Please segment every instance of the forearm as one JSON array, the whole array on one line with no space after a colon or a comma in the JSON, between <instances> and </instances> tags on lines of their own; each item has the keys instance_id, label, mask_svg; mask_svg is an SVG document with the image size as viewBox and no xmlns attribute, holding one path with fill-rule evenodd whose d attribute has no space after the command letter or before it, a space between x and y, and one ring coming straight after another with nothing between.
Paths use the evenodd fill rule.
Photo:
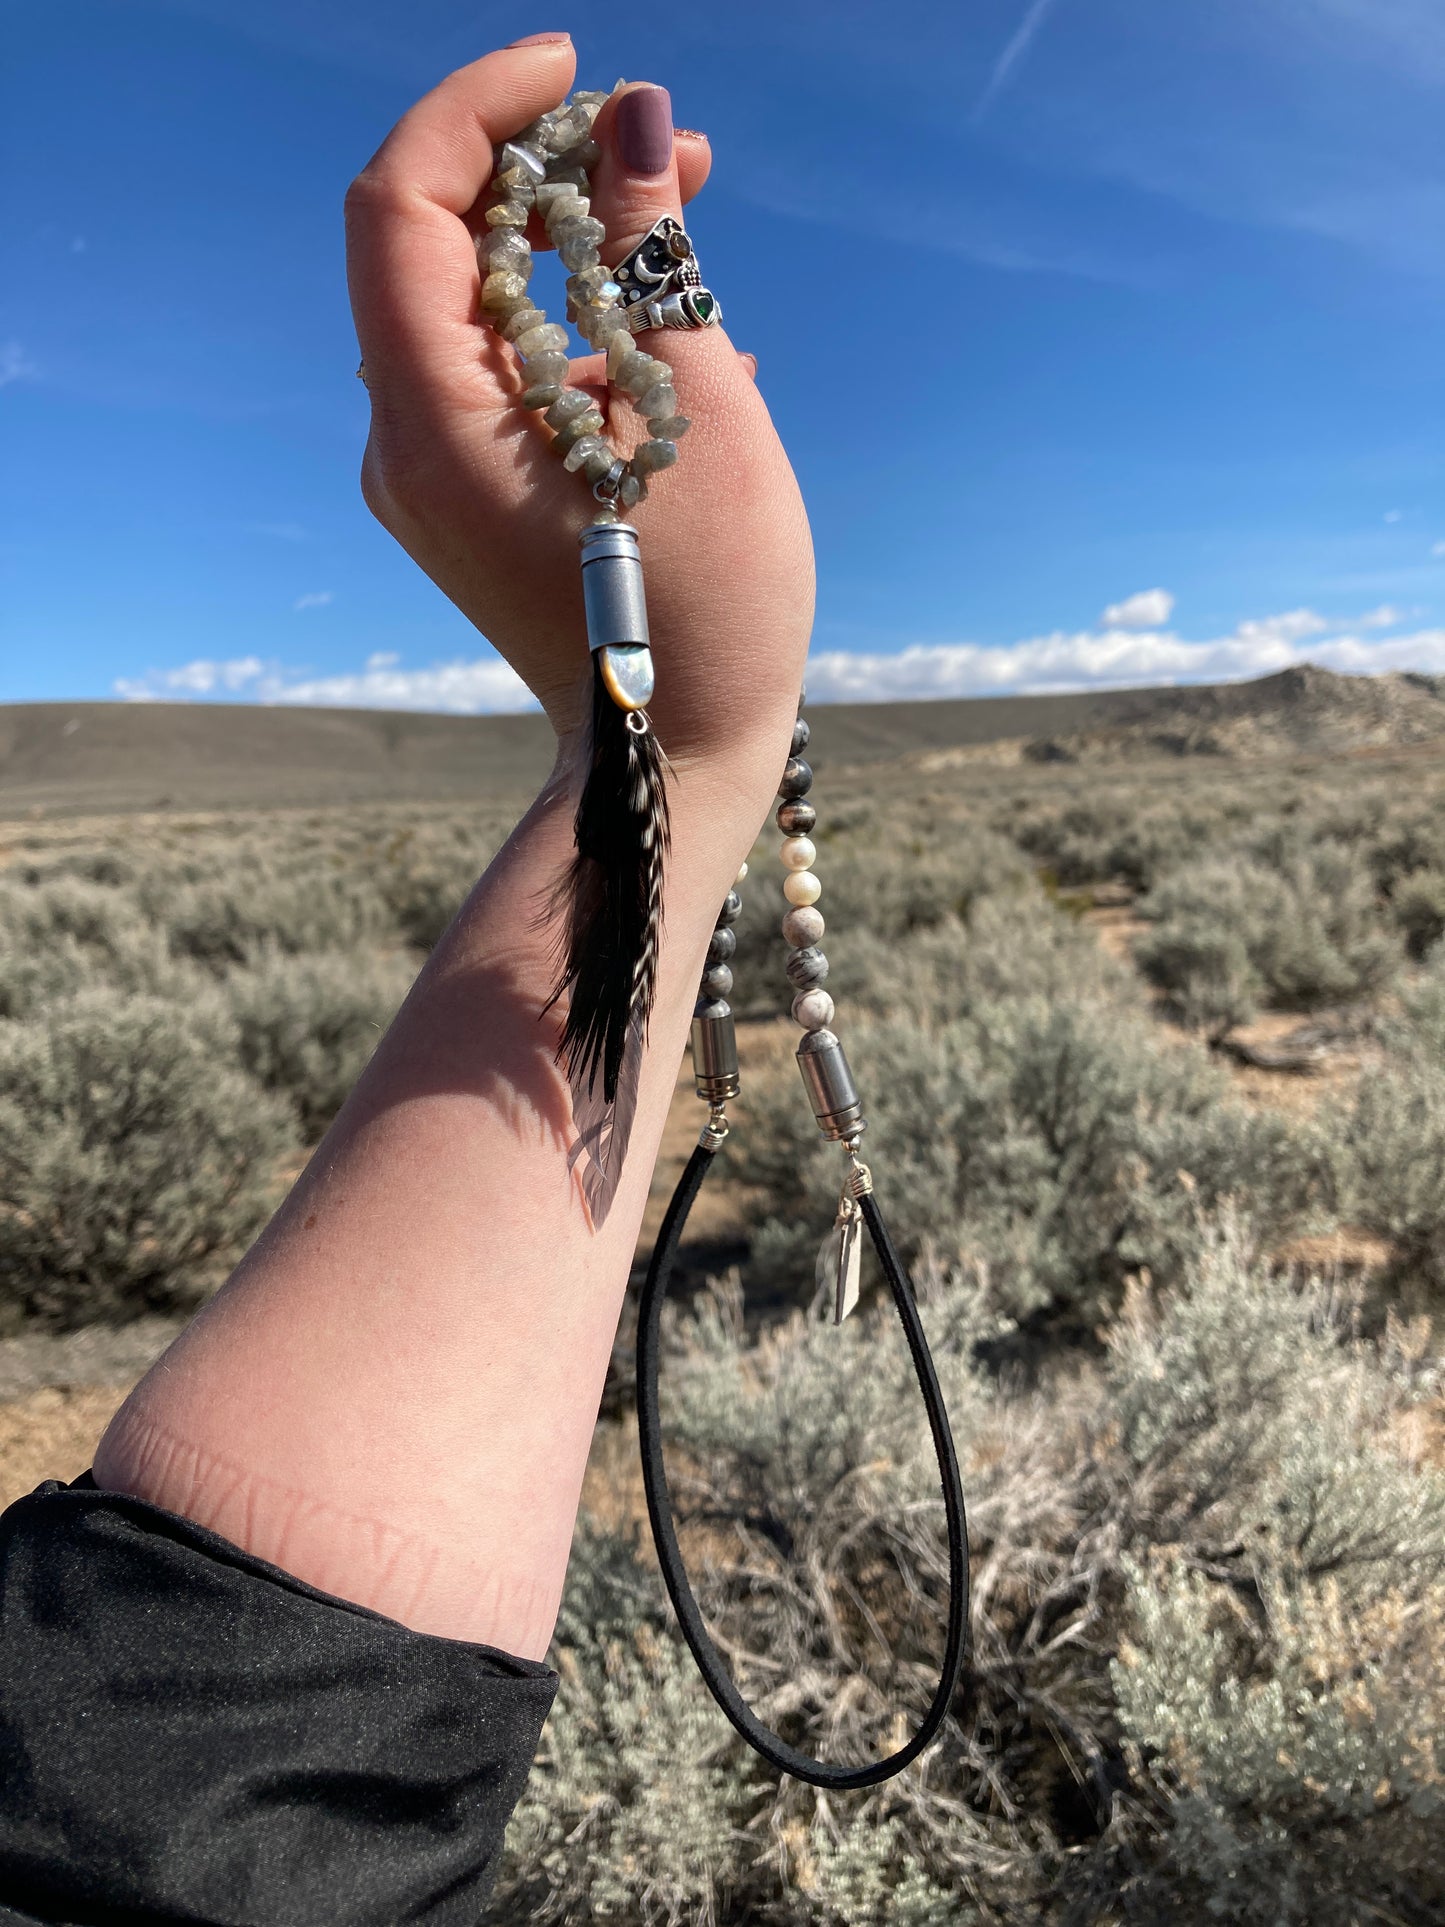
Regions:
<instances>
[{"instance_id":1,"label":"forearm","mask_svg":"<svg viewBox=\"0 0 1445 1927\"><path fill-rule=\"evenodd\" d=\"M572 795L550 784L477 886L380 1045L371 1065L276 1217L225 1287L133 1393L96 1453L96 1479L196 1519L315 1585L426 1630L540 1657L550 1641L600 1392L708 937L720 903L765 816L787 748L790 714L762 715L734 758L678 768L672 787L673 837L658 993L623 1180L603 1228L592 1231L566 1156L573 1135L567 1088L553 1060L560 1018L541 1014L554 975L553 932L538 916L571 851Z\"/></svg>"}]
</instances>

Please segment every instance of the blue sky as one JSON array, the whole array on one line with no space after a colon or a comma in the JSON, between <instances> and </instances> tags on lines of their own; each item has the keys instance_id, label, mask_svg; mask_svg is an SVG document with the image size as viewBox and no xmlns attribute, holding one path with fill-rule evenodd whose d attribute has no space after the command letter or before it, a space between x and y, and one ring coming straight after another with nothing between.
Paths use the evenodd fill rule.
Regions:
<instances>
[{"instance_id":1,"label":"blue sky","mask_svg":"<svg viewBox=\"0 0 1445 1927\"><path fill-rule=\"evenodd\" d=\"M671 88L677 120L711 135L715 175L689 221L738 345L753 351L815 524L821 582L810 693L865 698L1247 675L1307 657L1342 668L1445 667L1445 9L1435 0L957 0L952 4L741 4L578 13L420 0L73 0L11 13L0 99L0 700L115 696L509 707L521 700L511 672L366 515L355 480L367 421L344 285L340 203L348 180L410 101L451 68L524 32L568 27L580 48L579 84L650 78Z\"/></svg>"}]
</instances>

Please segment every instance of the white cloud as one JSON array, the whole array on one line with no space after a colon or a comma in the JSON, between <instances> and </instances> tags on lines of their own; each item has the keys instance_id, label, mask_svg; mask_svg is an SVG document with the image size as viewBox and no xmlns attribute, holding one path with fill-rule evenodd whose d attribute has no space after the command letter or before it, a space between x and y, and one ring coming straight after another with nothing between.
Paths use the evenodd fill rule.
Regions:
<instances>
[{"instance_id":1,"label":"white cloud","mask_svg":"<svg viewBox=\"0 0 1445 1927\"><path fill-rule=\"evenodd\" d=\"M310 678L252 656L223 662L204 659L141 677L116 679L113 693L124 701L190 700L238 695L259 704L356 707L468 713L513 713L537 707L533 696L509 665L497 657L432 665L424 669L402 670L396 652L378 652L368 657L362 670Z\"/></svg>"},{"instance_id":2,"label":"white cloud","mask_svg":"<svg viewBox=\"0 0 1445 1927\"><path fill-rule=\"evenodd\" d=\"M1398 523L1402 518L1402 512L1398 509L1393 509L1383 514L1383 521L1387 524L1391 524Z\"/></svg>"},{"instance_id":3,"label":"white cloud","mask_svg":"<svg viewBox=\"0 0 1445 1927\"><path fill-rule=\"evenodd\" d=\"M1356 627L1368 629L1377 629L1397 626L1404 618L1404 612L1389 604L1383 604L1357 618Z\"/></svg>"},{"instance_id":4,"label":"white cloud","mask_svg":"<svg viewBox=\"0 0 1445 1927\"><path fill-rule=\"evenodd\" d=\"M1397 669L1445 671L1445 628L1423 629L1407 635L1363 635L1363 623L1337 629L1315 612L1302 609L1242 622L1228 635L1194 642L1164 628L1145 630L1115 626L1073 632L1059 631L996 648L969 643L917 644L887 655L824 651L809 656L807 682L810 701L884 701L1249 679L1307 660L1349 674Z\"/></svg>"},{"instance_id":5,"label":"white cloud","mask_svg":"<svg viewBox=\"0 0 1445 1927\"><path fill-rule=\"evenodd\" d=\"M0 343L0 388L18 381L34 379L40 371L26 354L18 341L8 340Z\"/></svg>"},{"instance_id":6,"label":"white cloud","mask_svg":"<svg viewBox=\"0 0 1445 1927\"><path fill-rule=\"evenodd\" d=\"M972 112L972 118L977 123L1012 78L1041 28L1055 0L1030 0L1018 26L995 62L983 91Z\"/></svg>"},{"instance_id":7,"label":"white cloud","mask_svg":"<svg viewBox=\"0 0 1445 1927\"><path fill-rule=\"evenodd\" d=\"M328 606L334 599L334 592L328 590L303 594L293 603L293 611L299 612L311 608Z\"/></svg>"},{"instance_id":8,"label":"white cloud","mask_svg":"<svg viewBox=\"0 0 1445 1927\"><path fill-rule=\"evenodd\" d=\"M1432 557L1445 557L1445 539L1432 544L1431 553Z\"/></svg>"},{"instance_id":9,"label":"white cloud","mask_svg":"<svg viewBox=\"0 0 1445 1927\"><path fill-rule=\"evenodd\" d=\"M1165 589L1156 588L1134 594L1104 610L1101 619L1105 627L1154 628L1168 622L1175 604L1175 597Z\"/></svg>"}]
</instances>

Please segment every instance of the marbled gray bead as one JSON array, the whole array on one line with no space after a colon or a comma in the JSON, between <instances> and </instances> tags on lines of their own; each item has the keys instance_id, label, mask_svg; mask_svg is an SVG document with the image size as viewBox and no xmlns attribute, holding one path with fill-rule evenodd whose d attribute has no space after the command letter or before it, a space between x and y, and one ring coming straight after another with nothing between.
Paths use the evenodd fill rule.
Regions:
<instances>
[{"instance_id":1,"label":"marbled gray bead","mask_svg":"<svg viewBox=\"0 0 1445 1927\"><path fill-rule=\"evenodd\" d=\"M542 382L527 388L521 396L521 406L528 410L547 409L556 401L563 391L557 382Z\"/></svg>"},{"instance_id":2,"label":"marbled gray bead","mask_svg":"<svg viewBox=\"0 0 1445 1927\"><path fill-rule=\"evenodd\" d=\"M528 382L547 381L565 382L570 367L569 358L564 354L552 352L544 352L526 357L523 366L523 373Z\"/></svg>"},{"instance_id":3,"label":"marbled gray bead","mask_svg":"<svg viewBox=\"0 0 1445 1927\"><path fill-rule=\"evenodd\" d=\"M781 803L776 811L775 820L780 830L786 835L808 835L816 825L817 811L812 805L801 799Z\"/></svg>"},{"instance_id":4,"label":"marbled gray bead","mask_svg":"<svg viewBox=\"0 0 1445 1927\"><path fill-rule=\"evenodd\" d=\"M638 395L635 405L643 416L665 418L676 411L677 395L670 381L659 381Z\"/></svg>"},{"instance_id":5,"label":"marbled gray bead","mask_svg":"<svg viewBox=\"0 0 1445 1927\"><path fill-rule=\"evenodd\" d=\"M544 311L529 304L515 313L506 321L501 330L504 339L515 344L522 335L546 323L546 316Z\"/></svg>"},{"instance_id":6,"label":"marbled gray bead","mask_svg":"<svg viewBox=\"0 0 1445 1927\"><path fill-rule=\"evenodd\" d=\"M726 925L714 929L710 937L707 954L708 964L729 961L735 953L737 940L735 931Z\"/></svg>"},{"instance_id":7,"label":"marbled gray bead","mask_svg":"<svg viewBox=\"0 0 1445 1927\"><path fill-rule=\"evenodd\" d=\"M515 312L527 295L527 278L521 273L510 271L490 273L483 282L480 299L482 307L489 312Z\"/></svg>"},{"instance_id":8,"label":"marbled gray bead","mask_svg":"<svg viewBox=\"0 0 1445 1927\"><path fill-rule=\"evenodd\" d=\"M795 756L799 755L808 745L810 738L810 726L807 721L800 717L794 723L791 745L791 753Z\"/></svg>"},{"instance_id":9,"label":"marbled gray bead","mask_svg":"<svg viewBox=\"0 0 1445 1927\"><path fill-rule=\"evenodd\" d=\"M835 1006L832 997L825 991L816 988L800 992L793 1000L791 1008L793 1018L804 1030L813 1031L825 1029L832 1023L835 1013Z\"/></svg>"},{"instance_id":10,"label":"marbled gray bead","mask_svg":"<svg viewBox=\"0 0 1445 1927\"><path fill-rule=\"evenodd\" d=\"M642 443L635 450L631 458L634 473L645 475L662 470L674 464L678 458L677 444L669 441L650 440Z\"/></svg>"},{"instance_id":11,"label":"marbled gray bead","mask_svg":"<svg viewBox=\"0 0 1445 1927\"><path fill-rule=\"evenodd\" d=\"M630 339L626 316L617 308L610 308L592 316L591 339L598 348L610 347L612 340L619 336Z\"/></svg>"},{"instance_id":12,"label":"marbled gray bead","mask_svg":"<svg viewBox=\"0 0 1445 1927\"><path fill-rule=\"evenodd\" d=\"M816 988L826 980L829 967L827 958L821 951L811 946L791 951L785 965L786 973L791 983L798 989Z\"/></svg>"},{"instance_id":13,"label":"marbled gray bead","mask_svg":"<svg viewBox=\"0 0 1445 1927\"><path fill-rule=\"evenodd\" d=\"M683 436L691 426L690 418L675 414L669 417L649 419L648 424L649 432L653 438L669 440L675 442Z\"/></svg>"},{"instance_id":14,"label":"marbled gray bead","mask_svg":"<svg viewBox=\"0 0 1445 1927\"><path fill-rule=\"evenodd\" d=\"M580 303L594 296L608 280L608 271L598 264L580 269L569 275L564 284L568 294Z\"/></svg>"},{"instance_id":15,"label":"marbled gray bead","mask_svg":"<svg viewBox=\"0 0 1445 1927\"><path fill-rule=\"evenodd\" d=\"M719 962L708 967L703 973L700 986L702 994L711 997L725 998L732 989L734 981L733 972L727 963Z\"/></svg>"},{"instance_id":16,"label":"marbled gray bead","mask_svg":"<svg viewBox=\"0 0 1445 1927\"><path fill-rule=\"evenodd\" d=\"M742 908L741 898L735 890L730 890L726 897L717 919L717 926L726 928L736 923L741 914Z\"/></svg>"},{"instance_id":17,"label":"marbled gray bead","mask_svg":"<svg viewBox=\"0 0 1445 1927\"><path fill-rule=\"evenodd\" d=\"M584 215L589 205L575 184L548 180L535 189L536 208L549 226L555 214L558 219Z\"/></svg>"},{"instance_id":18,"label":"marbled gray bead","mask_svg":"<svg viewBox=\"0 0 1445 1927\"><path fill-rule=\"evenodd\" d=\"M815 906L796 906L789 909L782 921L782 933L786 942L795 948L802 949L815 945L824 933L826 926L822 915Z\"/></svg>"},{"instance_id":19,"label":"marbled gray bead","mask_svg":"<svg viewBox=\"0 0 1445 1927\"><path fill-rule=\"evenodd\" d=\"M598 404L592 395L580 389L567 389L546 413L545 419L549 427L560 429L569 422L587 412L595 412Z\"/></svg>"},{"instance_id":20,"label":"marbled gray bead","mask_svg":"<svg viewBox=\"0 0 1445 1927\"><path fill-rule=\"evenodd\" d=\"M582 438L598 438L604 425L602 415L593 406L588 412L574 416L557 431L552 444L555 452L565 456Z\"/></svg>"},{"instance_id":21,"label":"marbled gray bead","mask_svg":"<svg viewBox=\"0 0 1445 1927\"><path fill-rule=\"evenodd\" d=\"M693 1018L718 1019L731 1015L731 1008L726 1000L720 998L714 999L701 994L694 1005Z\"/></svg>"},{"instance_id":22,"label":"marbled gray bead","mask_svg":"<svg viewBox=\"0 0 1445 1927\"><path fill-rule=\"evenodd\" d=\"M672 371L670 367L656 358L639 350L622 359L612 378L622 390L632 396L639 396L654 386L664 382L671 383Z\"/></svg>"},{"instance_id":23,"label":"marbled gray bead","mask_svg":"<svg viewBox=\"0 0 1445 1927\"><path fill-rule=\"evenodd\" d=\"M804 796L812 786L813 772L808 762L800 757L789 757L779 787L779 793L784 799L793 800Z\"/></svg>"},{"instance_id":24,"label":"marbled gray bead","mask_svg":"<svg viewBox=\"0 0 1445 1927\"><path fill-rule=\"evenodd\" d=\"M606 238L606 231L603 224L581 208L577 213L568 212L553 222L549 221L549 234L559 249L567 242L582 241L594 248L600 247Z\"/></svg>"},{"instance_id":25,"label":"marbled gray bead","mask_svg":"<svg viewBox=\"0 0 1445 1927\"><path fill-rule=\"evenodd\" d=\"M512 337L519 351L525 359L543 353L565 353L569 345L569 339L566 329L559 324L543 322L531 329Z\"/></svg>"},{"instance_id":26,"label":"marbled gray bead","mask_svg":"<svg viewBox=\"0 0 1445 1927\"><path fill-rule=\"evenodd\" d=\"M486 210L485 219L489 226L522 229L526 227L529 215L529 208L522 201L507 199L496 202Z\"/></svg>"},{"instance_id":27,"label":"marbled gray bead","mask_svg":"<svg viewBox=\"0 0 1445 1927\"><path fill-rule=\"evenodd\" d=\"M646 497L646 480L629 470L623 476L619 485L618 498L623 507L631 508Z\"/></svg>"}]
</instances>

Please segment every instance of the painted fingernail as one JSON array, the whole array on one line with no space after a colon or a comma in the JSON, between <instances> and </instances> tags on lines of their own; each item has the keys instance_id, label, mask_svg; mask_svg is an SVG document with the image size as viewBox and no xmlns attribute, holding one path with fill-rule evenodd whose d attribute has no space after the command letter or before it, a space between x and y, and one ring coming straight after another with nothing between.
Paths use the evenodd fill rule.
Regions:
<instances>
[{"instance_id":1,"label":"painted fingernail","mask_svg":"<svg viewBox=\"0 0 1445 1927\"><path fill-rule=\"evenodd\" d=\"M570 41L570 34L565 32L544 32L532 34L508 43L507 50L542 45L554 45L565 44Z\"/></svg>"},{"instance_id":2,"label":"painted fingernail","mask_svg":"<svg viewBox=\"0 0 1445 1927\"><path fill-rule=\"evenodd\" d=\"M648 85L630 89L618 99L614 122L616 149L625 169L636 174L657 175L667 170L672 156L673 136L670 94L664 87Z\"/></svg>"}]
</instances>

